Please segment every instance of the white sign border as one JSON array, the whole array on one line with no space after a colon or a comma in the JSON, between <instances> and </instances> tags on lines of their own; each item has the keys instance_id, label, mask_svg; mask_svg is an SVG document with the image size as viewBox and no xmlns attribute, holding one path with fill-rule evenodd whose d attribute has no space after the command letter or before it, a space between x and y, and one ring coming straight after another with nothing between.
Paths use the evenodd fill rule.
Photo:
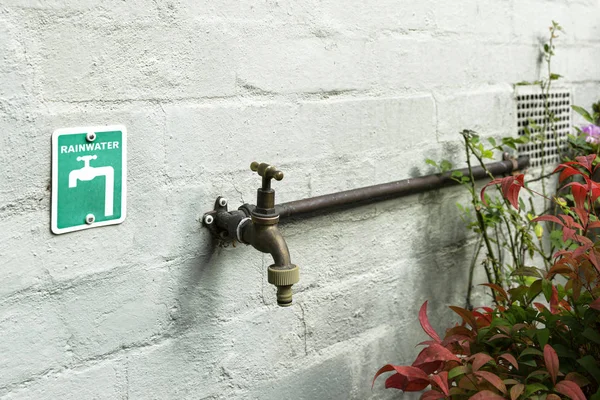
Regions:
<instances>
[{"instance_id":1,"label":"white sign border","mask_svg":"<svg viewBox=\"0 0 600 400\"><path fill-rule=\"evenodd\" d=\"M126 216L127 194L127 131L125 125L109 125L107 126L97 126L66 128L60 128L55 130L52 135L52 187L51 230L54 234L60 234L87 229L110 225L120 224L125 220ZM65 228L58 228L57 224L58 214L58 140L59 136L73 134L79 134L91 132L99 133L100 132L111 132L114 131L122 131L122 142L121 146L122 152L122 170L121 217L117 219L107 221L95 222L89 225L84 221L82 225Z\"/></svg>"}]
</instances>

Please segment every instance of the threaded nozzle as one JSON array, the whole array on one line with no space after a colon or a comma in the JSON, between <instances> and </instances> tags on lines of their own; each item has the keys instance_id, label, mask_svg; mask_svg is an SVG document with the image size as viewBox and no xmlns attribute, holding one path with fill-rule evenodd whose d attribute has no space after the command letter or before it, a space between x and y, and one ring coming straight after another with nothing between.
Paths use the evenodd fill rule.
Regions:
<instances>
[{"instance_id":1,"label":"threaded nozzle","mask_svg":"<svg viewBox=\"0 0 600 400\"><path fill-rule=\"evenodd\" d=\"M277 304L282 307L287 307L292 305L292 285L288 285L290 286L281 286L277 287Z\"/></svg>"},{"instance_id":2,"label":"threaded nozzle","mask_svg":"<svg viewBox=\"0 0 600 400\"><path fill-rule=\"evenodd\" d=\"M276 286L277 288L277 302L279 306L286 307L292 305L292 285L299 281L299 269L296 265L292 265L285 267L279 267L271 264L268 269L268 282Z\"/></svg>"}]
</instances>

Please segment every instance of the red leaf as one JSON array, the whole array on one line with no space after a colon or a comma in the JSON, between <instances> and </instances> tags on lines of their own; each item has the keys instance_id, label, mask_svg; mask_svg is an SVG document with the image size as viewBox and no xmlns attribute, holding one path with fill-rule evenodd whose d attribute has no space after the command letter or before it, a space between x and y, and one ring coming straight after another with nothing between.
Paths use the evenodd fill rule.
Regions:
<instances>
[{"instance_id":1,"label":"red leaf","mask_svg":"<svg viewBox=\"0 0 600 400\"><path fill-rule=\"evenodd\" d=\"M488 354L482 353L478 353L473 356L473 358L474 358L472 367L473 371L477 371L484 365L488 362L492 360L492 356L491 358Z\"/></svg>"},{"instance_id":2,"label":"red leaf","mask_svg":"<svg viewBox=\"0 0 600 400\"><path fill-rule=\"evenodd\" d=\"M428 301L425 301L421 307L419 313L419 321L423 330L433 339L440 344L441 340L440 338L429 322L427 315L427 305Z\"/></svg>"},{"instance_id":3,"label":"red leaf","mask_svg":"<svg viewBox=\"0 0 600 400\"><path fill-rule=\"evenodd\" d=\"M593 181L590 181L590 182L592 186L591 192L591 198L593 204L600 196L600 186L597 182Z\"/></svg>"},{"instance_id":4,"label":"red leaf","mask_svg":"<svg viewBox=\"0 0 600 400\"><path fill-rule=\"evenodd\" d=\"M600 297L596 299L591 303L590 303L589 307L596 310L600 311Z\"/></svg>"},{"instance_id":5,"label":"red leaf","mask_svg":"<svg viewBox=\"0 0 600 400\"><path fill-rule=\"evenodd\" d=\"M583 229L583 227L578 223L569 215L562 214L561 213L560 218L564 220L566 225L567 226L571 228Z\"/></svg>"},{"instance_id":6,"label":"red leaf","mask_svg":"<svg viewBox=\"0 0 600 400\"><path fill-rule=\"evenodd\" d=\"M592 243L587 243L579 247L574 251L573 252L573 257L576 258L582 255L588 251L593 245ZM580 239L586 239L588 239L580 236L577 236L577 240L578 238L580 242L584 242L586 241Z\"/></svg>"},{"instance_id":7,"label":"red leaf","mask_svg":"<svg viewBox=\"0 0 600 400\"><path fill-rule=\"evenodd\" d=\"M504 397L497 394L488 390L484 390L470 397L469 400L505 400L505 398Z\"/></svg>"},{"instance_id":8,"label":"red leaf","mask_svg":"<svg viewBox=\"0 0 600 400\"><path fill-rule=\"evenodd\" d=\"M563 233L562 240L566 242L566 241L570 239L574 239L576 235L576 230L566 227L563 228Z\"/></svg>"},{"instance_id":9,"label":"red leaf","mask_svg":"<svg viewBox=\"0 0 600 400\"><path fill-rule=\"evenodd\" d=\"M599 228L600 228L600 221L590 221L588 225L588 229Z\"/></svg>"},{"instance_id":10,"label":"red leaf","mask_svg":"<svg viewBox=\"0 0 600 400\"><path fill-rule=\"evenodd\" d=\"M394 388L399 389L408 392L420 391L424 389L429 385L429 381L419 380L410 380L403 375L398 373L393 375L386 379L385 384L385 389Z\"/></svg>"},{"instance_id":11,"label":"red leaf","mask_svg":"<svg viewBox=\"0 0 600 400\"><path fill-rule=\"evenodd\" d=\"M564 380L557 383L555 387L556 391L568 397L573 400L586 400L585 396L577 384L572 381Z\"/></svg>"},{"instance_id":12,"label":"red leaf","mask_svg":"<svg viewBox=\"0 0 600 400\"><path fill-rule=\"evenodd\" d=\"M589 218L589 214L587 210L582 206L583 207L577 207L573 208L573 209L579 218L583 225L587 225L588 223Z\"/></svg>"},{"instance_id":13,"label":"red leaf","mask_svg":"<svg viewBox=\"0 0 600 400\"><path fill-rule=\"evenodd\" d=\"M559 396L555 394L549 394L546 398L546 400L561 400L560 396Z\"/></svg>"},{"instance_id":14,"label":"red leaf","mask_svg":"<svg viewBox=\"0 0 600 400\"><path fill-rule=\"evenodd\" d=\"M501 378L500 378L496 375L490 372L484 371L478 371L474 373L474 374L484 379L490 383L495 387L502 393L506 393L507 391L506 385L504 383Z\"/></svg>"},{"instance_id":15,"label":"red leaf","mask_svg":"<svg viewBox=\"0 0 600 400\"><path fill-rule=\"evenodd\" d=\"M556 378L558 374L559 368L559 360L556 352L550 345L546 344L544 347L544 361L547 369L552 379L553 383L556 383Z\"/></svg>"},{"instance_id":16,"label":"red leaf","mask_svg":"<svg viewBox=\"0 0 600 400\"><path fill-rule=\"evenodd\" d=\"M594 250L592 250L589 254L589 259L590 261L594 266L598 272L599 274L600 272L600 261L598 258L597 252Z\"/></svg>"},{"instance_id":17,"label":"red leaf","mask_svg":"<svg viewBox=\"0 0 600 400\"><path fill-rule=\"evenodd\" d=\"M573 175L582 175L584 174L580 171L572 167L562 164L556 168L554 172L556 172L562 168L563 168L563 170L560 175L559 178L559 182L561 182L567 178Z\"/></svg>"},{"instance_id":18,"label":"red leaf","mask_svg":"<svg viewBox=\"0 0 600 400\"><path fill-rule=\"evenodd\" d=\"M444 361L431 361L433 362L428 362L418 365L418 369L419 368L428 375L432 374L443 369L444 365Z\"/></svg>"},{"instance_id":19,"label":"red leaf","mask_svg":"<svg viewBox=\"0 0 600 400\"><path fill-rule=\"evenodd\" d=\"M471 311L465 309L460 307L454 306L450 306L449 308L451 309L464 319L463 320L467 323L475 330L477 330L477 326L476 321Z\"/></svg>"},{"instance_id":20,"label":"red leaf","mask_svg":"<svg viewBox=\"0 0 600 400\"><path fill-rule=\"evenodd\" d=\"M426 384L418 391L426 387L429 383L429 378L427 374L420 369L415 367L409 366L396 366L391 364L387 364L382 367L375 375L372 384L372 388L374 385L374 383L378 376L386 372L395 371L398 373L391 376L393 377L399 375L404 378L395 378L394 383L398 383L402 386L406 387L408 383L422 383L423 380ZM399 387L393 386L389 387L395 387L403 390L408 391ZM386 381L386 388L388 387L387 384L388 381Z\"/></svg>"},{"instance_id":21,"label":"red leaf","mask_svg":"<svg viewBox=\"0 0 600 400\"><path fill-rule=\"evenodd\" d=\"M442 390L445 395L448 396L449 394L448 373L448 371L444 371L436 375L431 376L431 381Z\"/></svg>"},{"instance_id":22,"label":"red leaf","mask_svg":"<svg viewBox=\"0 0 600 400\"><path fill-rule=\"evenodd\" d=\"M451 351L439 344L432 344L421 351L411 366L420 368L424 365L434 362L440 362L453 361L460 362L461 360L454 354Z\"/></svg>"},{"instance_id":23,"label":"red leaf","mask_svg":"<svg viewBox=\"0 0 600 400\"><path fill-rule=\"evenodd\" d=\"M517 400L519 396L523 393L525 389L525 385L519 383L513 386L510 391L511 400Z\"/></svg>"},{"instance_id":24,"label":"red leaf","mask_svg":"<svg viewBox=\"0 0 600 400\"><path fill-rule=\"evenodd\" d=\"M584 209L585 201L587 196L588 188L582 184L578 182L571 182L562 187L561 190L571 186L571 191L577 208Z\"/></svg>"},{"instance_id":25,"label":"red leaf","mask_svg":"<svg viewBox=\"0 0 600 400\"><path fill-rule=\"evenodd\" d=\"M590 172L592 172L592 166L593 162L596 158L596 154L589 154L591 155L583 156L578 156L576 157L576 161Z\"/></svg>"},{"instance_id":26,"label":"red leaf","mask_svg":"<svg viewBox=\"0 0 600 400\"><path fill-rule=\"evenodd\" d=\"M489 287L495 291L507 301L509 300L508 294L507 293L503 288L496 284L488 283L483 283L485 284L481 284L481 285Z\"/></svg>"},{"instance_id":27,"label":"red leaf","mask_svg":"<svg viewBox=\"0 0 600 400\"><path fill-rule=\"evenodd\" d=\"M488 326L491 324L492 320L492 315L487 313L483 314L478 311L474 310L473 309L472 313L476 320L478 326L481 327Z\"/></svg>"},{"instance_id":28,"label":"red leaf","mask_svg":"<svg viewBox=\"0 0 600 400\"><path fill-rule=\"evenodd\" d=\"M421 395L420 400L434 400L443 399L445 398L444 394L439 392L435 390L430 390L426 392L425 392Z\"/></svg>"},{"instance_id":29,"label":"red leaf","mask_svg":"<svg viewBox=\"0 0 600 400\"><path fill-rule=\"evenodd\" d=\"M532 222L548 221L556 223L562 226L566 226L565 225L561 220L554 216L548 215L543 215L533 219Z\"/></svg>"},{"instance_id":30,"label":"red leaf","mask_svg":"<svg viewBox=\"0 0 600 400\"><path fill-rule=\"evenodd\" d=\"M518 363L516 359L513 355L509 353L505 353L505 354L499 356L499 357L504 359L510 363L514 368L518 370Z\"/></svg>"},{"instance_id":31,"label":"red leaf","mask_svg":"<svg viewBox=\"0 0 600 400\"><path fill-rule=\"evenodd\" d=\"M569 265L562 262L557 262L559 263L554 264L548 272L548 275L561 274L569 274L573 271Z\"/></svg>"},{"instance_id":32,"label":"red leaf","mask_svg":"<svg viewBox=\"0 0 600 400\"><path fill-rule=\"evenodd\" d=\"M557 289L553 284L552 287L552 292L550 300L550 309L552 314L555 314L559 312L558 307L558 293Z\"/></svg>"},{"instance_id":33,"label":"red leaf","mask_svg":"<svg viewBox=\"0 0 600 400\"><path fill-rule=\"evenodd\" d=\"M483 187L481 191L481 200L483 204L487 205L484 194L487 187L493 185L501 185L501 189L502 195L514 208L518 210L519 206L518 201L518 195L521 187L524 187L524 174L520 174L516 176L509 176L502 178L495 179L490 182Z\"/></svg>"}]
</instances>

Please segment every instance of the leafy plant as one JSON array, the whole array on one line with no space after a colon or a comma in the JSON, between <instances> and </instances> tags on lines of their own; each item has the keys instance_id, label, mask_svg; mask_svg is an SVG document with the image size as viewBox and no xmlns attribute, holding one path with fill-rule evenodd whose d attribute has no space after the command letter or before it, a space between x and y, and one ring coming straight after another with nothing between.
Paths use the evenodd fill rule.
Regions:
<instances>
[{"instance_id":1,"label":"leafy plant","mask_svg":"<svg viewBox=\"0 0 600 400\"><path fill-rule=\"evenodd\" d=\"M559 165L554 172L559 173L559 181L567 182L561 190L569 190L574 202L570 207L564 202L557 203L562 212L559 216L547 214L533 219L532 224L547 222L555 224L561 233L561 248L552 257L549 270L530 267L530 273L536 277L508 290L494 283L483 284L493 290L496 306L471 310L453 306L449 307L461 317L462 323L450 328L442 339L429 323L426 312L427 302L420 309L419 320L423 329L431 339L422 343L425 347L410 366L385 365L376 374L372 384L384 372L396 372L385 380L385 388L396 388L405 391L420 391L430 388L421 395L422 400L447 399L527 399L554 400L565 398L577 400L600 399L600 244L589 238L591 230L600 226L594 205L600 196L600 184L590 178L599 167L596 161L596 154L591 154ZM526 187L523 174L494 180L483 188L480 195L482 203L486 203L485 191L488 187L498 185L503 199L516 209L520 190ZM535 302L540 296L545 302Z\"/></svg>"}]
</instances>

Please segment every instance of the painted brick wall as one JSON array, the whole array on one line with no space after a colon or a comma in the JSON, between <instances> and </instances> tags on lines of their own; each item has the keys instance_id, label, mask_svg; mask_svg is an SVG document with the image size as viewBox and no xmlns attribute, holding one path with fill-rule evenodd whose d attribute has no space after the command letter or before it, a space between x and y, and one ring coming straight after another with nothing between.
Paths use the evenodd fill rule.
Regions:
<instances>
[{"instance_id":1,"label":"painted brick wall","mask_svg":"<svg viewBox=\"0 0 600 400\"><path fill-rule=\"evenodd\" d=\"M0 397L8 399L389 399L398 393L369 387L374 372L385 362L409 362L422 335L416 319L418 307L429 298L433 323L440 329L447 320L445 306L451 302L461 304L470 246L454 204L464 198L460 190L449 189L282 225L294 262L301 266L301 282L295 288L295 306L283 309L275 306L274 288L265 281L269 258L246 246L215 248L198 220L220 194L226 196L233 207L252 201L260 180L247 169L252 160L274 163L287 174L276 186L279 202L426 174L425 158L463 160L458 131L468 127L495 136L515 132L513 83L540 77L539 48L551 19L559 20L569 34L559 40L554 70L567 77L576 103L587 107L600 96L600 2L596 0L469 0L458 3L431 0L411 1L309 0L305 1L169 0L0 0ZM122 123L129 129L128 219L121 225L56 236L49 230L50 136L55 128Z\"/></svg>"}]
</instances>

